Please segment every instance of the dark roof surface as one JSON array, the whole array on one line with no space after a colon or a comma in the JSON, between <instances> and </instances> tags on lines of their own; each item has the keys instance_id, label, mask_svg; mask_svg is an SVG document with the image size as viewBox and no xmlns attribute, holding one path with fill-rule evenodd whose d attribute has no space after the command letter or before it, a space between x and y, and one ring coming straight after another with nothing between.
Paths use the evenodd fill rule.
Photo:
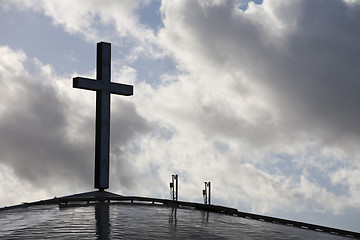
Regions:
<instances>
[{"instance_id":1,"label":"dark roof surface","mask_svg":"<svg viewBox=\"0 0 360 240\"><path fill-rule=\"evenodd\" d=\"M241 239L349 239L346 235L358 237L357 233L346 232L345 236L342 232L329 233L319 228L315 231L310 229L315 225L300 223L286 220L239 212L235 209L218 206L184 202L178 202L162 199L123 196L106 192L89 192L91 193L80 194L20 205L9 208L3 208L0 212L0 239L94 239L98 238L107 239Z\"/></svg>"}]
</instances>

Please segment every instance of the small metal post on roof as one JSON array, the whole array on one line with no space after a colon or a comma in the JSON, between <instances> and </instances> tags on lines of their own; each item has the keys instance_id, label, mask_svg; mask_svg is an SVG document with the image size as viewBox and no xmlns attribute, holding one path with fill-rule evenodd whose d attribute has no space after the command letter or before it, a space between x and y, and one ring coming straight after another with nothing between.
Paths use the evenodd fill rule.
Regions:
<instances>
[{"instance_id":1,"label":"small metal post on roof","mask_svg":"<svg viewBox=\"0 0 360 240\"><path fill-rule=\"evenodd\" d=\"M172 181L170 183L170 191L171 197L173 201L177 201L178 199L178 175L176 174L174 175L172 175Z\"/></svg>"},{"instance_id":2,"label":"small metal post on roof","mask_svg":"<svg viewBox=\"0 0 360 240\"><path fill-rule=\"evenodd\" d=\"M208 204L211 205L211 182L209 181L207 185L208 187Z\"/></svg>"},{"instance_id":3,"label":"small metal post on roof","mask_svg":"<svg viewBox=\"0 0 360 240\"><path fill-rule=\"evenodd\" d=\"M204 204L207 204L207 189L206 184L207 184L205 181L205 189L203 190L203 194Z\"/></svg>"},{"instance_id":4,"label":"small metal post on roof","mask_svg":"<svg viewBox=\"0 0 360 240\"><path fill-rule=\"evenodd\" d=\"M203 191L203 194L204 204L206 204L210 205L211 203L211 182L204 182L205 188Z\"/></svg>"}]
</instances>

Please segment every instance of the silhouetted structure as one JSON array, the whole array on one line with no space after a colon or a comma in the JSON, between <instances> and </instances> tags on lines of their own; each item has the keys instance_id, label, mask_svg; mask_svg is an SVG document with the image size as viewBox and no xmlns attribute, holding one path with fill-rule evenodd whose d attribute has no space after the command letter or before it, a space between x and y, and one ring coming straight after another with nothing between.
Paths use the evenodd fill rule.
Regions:
<instances>
[{"instance_id":1,"label":"silhouetted structure","mask_svg":"<svg viewBox=\"0 0 360 240\"><path fill-rule=\"evenodd\" d=\"M97 45L97 61L96 80L79 77L73 78L73 87L83 89L96 91L96 123L95 146L95 170L94 187L103 190L109 188L109 159L110 137L110 93L115 94L128 96L133 95L133 86L124 84L114 83L110 81L111 71L111 43L99 42Z\"/></svg>"},{"instance_id":2,"label":"silhouetted structure","mask_svg":"<svg viewBox=\"0 0 360 240\"><path fill-rule=\"evenodd\" d=\"M170 190L171 196L173 201L177 201L178 199L178 175L176 174L174 175L172 175L172 182L170 182Z\"/></svg>"},{"instance_id":3,"label":"silhouetted structure","mask_svg":"<svg viewBox=\"0 0 360 240\"><path fill-rule=\"evenodd\" d=\"M203 191L203 194L204 204L209 204L210 206L211 202L211 182L204 182L205 188Z\"/></svg>"}]
</instances>

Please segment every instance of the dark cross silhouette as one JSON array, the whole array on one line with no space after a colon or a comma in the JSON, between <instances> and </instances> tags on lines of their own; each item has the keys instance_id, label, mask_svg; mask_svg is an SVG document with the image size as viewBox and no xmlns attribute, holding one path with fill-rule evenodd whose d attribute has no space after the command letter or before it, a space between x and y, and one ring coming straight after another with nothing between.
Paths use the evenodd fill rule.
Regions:
<instances>
[{"instance_id":1,"label":"dark cross silhouette","mask_svg":"<svg viewBox=\"0 0 360 240\"><path fill-rule=\"evenodd\" d=\"M114 83L110 81L111 71L111 43L99 42L97 45L97 62L96 79L97 80L79 77L73 78L73 87L83 89L96 91L96 123L95 146L95 172L94 187L102 191L103 190L109 188L109 159L110 137L110 93L128 96L133 95L133 86L124 84Z\"/></svg>"}]
</instances>

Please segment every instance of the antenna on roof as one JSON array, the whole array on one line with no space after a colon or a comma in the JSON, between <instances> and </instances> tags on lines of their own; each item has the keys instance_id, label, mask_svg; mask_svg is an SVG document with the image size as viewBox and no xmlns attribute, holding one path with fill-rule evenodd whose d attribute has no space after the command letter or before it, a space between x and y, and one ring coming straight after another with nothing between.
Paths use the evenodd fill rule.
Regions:
<instances>
[{"instance_id":1,"label":"antenna on roof","mask_svg":"<svg viewBox=\"0 0 360 240\"><path fill-rule=\"evenodd\" d=\"M204 204L206 204L210 205L211 203L211 183L210 181L208 182L204 182L205 186L205 190L204 188L203 193Z\"/></svg>"},{"instance_id":2,"label":"antenna on roof","mask_svg":"<svg viewBox=\"0 0 360 240\"><path fill-rule=\"evenodd\" d=\"M170 183L170 194L173 201L177 201L178 199L178 175L176 174L174 175L172 175L172 181Z\"/></svg>"}]
</instances>

